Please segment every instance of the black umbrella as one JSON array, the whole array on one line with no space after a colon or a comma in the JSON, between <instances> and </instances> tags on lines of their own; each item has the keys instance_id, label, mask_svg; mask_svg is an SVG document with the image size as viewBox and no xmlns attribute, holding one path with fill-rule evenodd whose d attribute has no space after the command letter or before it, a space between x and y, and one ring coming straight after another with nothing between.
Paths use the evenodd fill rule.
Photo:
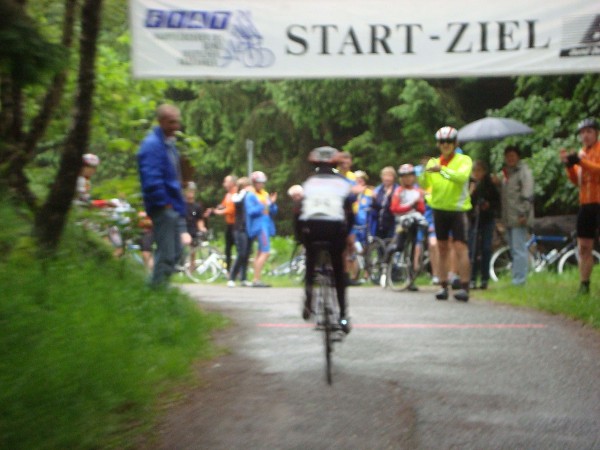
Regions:
<instances>
[{"instance_id":1,"label":"black umbrella","mask_svg":"<svg viewBox=\"0 0 600 450\"><path fill-rule=\"evenodd\" d=\"M534 131L528 126L516 120L507 118L487 117L470 123L463 127L458 132L458 140L461 142L478 141L482 141L500 139L511 136L530 134Z\"/></svg>"}]
</instances>

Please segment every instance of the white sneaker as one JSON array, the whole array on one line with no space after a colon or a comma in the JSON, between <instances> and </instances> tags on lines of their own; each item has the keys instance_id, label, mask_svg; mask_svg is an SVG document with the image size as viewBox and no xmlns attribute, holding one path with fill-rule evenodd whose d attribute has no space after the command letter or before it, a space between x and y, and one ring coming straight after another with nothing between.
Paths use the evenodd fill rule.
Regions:
<instances>
[{"instance_id":1,"label":"white sneaker","mask_svg":"<svg viewBox=\"0 0 600 450\"><path fill-rule=\"evenodd\" d=\"M235 287L235 281L231 280L230 279L227 283L227 286L231 288Z\"/></svg>"},{"instance_id":2,"label":"white sneaker","mask_svg":"<svg viewBox=\"0 0 600 450\"><path fill-rule=\"evenodd\" d=\"M246 287L250 287L252 286L252 282L248 281L249 280L245 280L243 281L242 282L242 286Z\"/></svg>"}]
</instances>

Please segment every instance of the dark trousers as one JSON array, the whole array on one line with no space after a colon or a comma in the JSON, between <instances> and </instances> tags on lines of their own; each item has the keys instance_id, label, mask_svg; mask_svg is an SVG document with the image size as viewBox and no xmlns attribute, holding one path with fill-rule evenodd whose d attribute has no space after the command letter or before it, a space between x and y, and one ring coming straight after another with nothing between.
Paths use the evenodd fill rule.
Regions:
<instances>
[{"instance_id":1,"label":"dark trousers","mask_svg":"<svg viewBox=\"0 0 600 450\"><path fill-rule=\"evenodd\" d=\"M237 257L230 272L230 280L234 281L239 273L240 277L240 281L246 281L248 262L250 252L251 242L245 230L233 231L234 240L237 252Z\"/></svg>"},{"instance_id":2,"label":"dark trousers","mask_svg":"<svg viewBox=\"0 0 600 450\"><path fill-rule=\"evenodd\" d=\"M154 257L154 267L151 279L151 285L156 287L167 283L175 267L181 256L182 250L181 238L180 233L183 219L177 212L170 208L165 208L152 212L150 215L153 225L154 238L156 243L156 249Z\"/></svg>"},{"instance_id":3,"label":"dark trousers","mask_svg":"<svg viewBox=\"0 0 600 450\"><path fill-rule=\"evenodd\" d=\"M492 244L496 221L492 220L488 222L480 223L478 229L474 227L470 227L469 232L469 255L472 263L471 276L471 280L475 282L479 274L482 283L489 281L490 265L490 261L492 253ZM476 261L479 255L480 261Z\"/></svg>"},{"instance_id":4,"label":"dark trousers","mask_svg":"<svg viewBox=\"0 0 600 450\"><path fill-rule=\"evenodd\" d=\"M329 221L313 221L302 222L302 238L306 251L306 265L305 288L307 299L312 300L312 291L314 284L314 277L315 267L320 249L313 244L316 242L325 242L329 243L329 253L334 274L336 291L340 310L340 317L346 317L346 299L343 254L346 243L347 231L344 223Z\"/></svg>"},{"instance_id":5,"label":"dark trousers","mask_svg":"<svg viewBox=\"0 0 600 450\"><path fill-rule=\"evenodd\" d=\"M235 246L234 231L234 224L227 224L225 232L225 249L226 263L227 271L231 272L231 267L232 251L234 244Z\"/></svg>"}]
</instances>

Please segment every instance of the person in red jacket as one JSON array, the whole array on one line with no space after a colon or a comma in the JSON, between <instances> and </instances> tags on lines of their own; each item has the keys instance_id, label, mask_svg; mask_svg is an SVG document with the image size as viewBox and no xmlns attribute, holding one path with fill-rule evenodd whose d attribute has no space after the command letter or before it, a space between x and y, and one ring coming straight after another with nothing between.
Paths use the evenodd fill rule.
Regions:
<instances>
[{"instance_id":1,"label":"person in red jacket","mask_svg":"<svg viewBox=\"0 0 600 450\"><path fill-rule=\"evenodd\" d=\"M424 214L425 208L424 193L416 183L416 173L413 164L404 164L399 167L398 172L400 179L400 185L393 191L391 202L390 209L396 218L396 223L398 223L398 218L409 213L416 213ZM423 248L423 233L420 229L417 234L417 242L415 248L415 269ZM407 288L411 291L417 291L418 289L413 283Z\"/></svg>"},{"instance_id":2,"label":"person in red jacket","mask_svg":"<svg viewBox=\"0 0 600 450\"><path fill-rule=\"evenodd\" d=\"M568 177L571 182L579 187L579 195L580 207L577 220L577 233L579 256L580 286L579 294L589 294L591 277L593 266L593 254L594 240L600 230L600 157L599 124L594 118L586 118L578 124L577 132L584 147L578 152L570 152L563 148L560 152L560 160L565 164Z\"/></svg>"}]
</instances>

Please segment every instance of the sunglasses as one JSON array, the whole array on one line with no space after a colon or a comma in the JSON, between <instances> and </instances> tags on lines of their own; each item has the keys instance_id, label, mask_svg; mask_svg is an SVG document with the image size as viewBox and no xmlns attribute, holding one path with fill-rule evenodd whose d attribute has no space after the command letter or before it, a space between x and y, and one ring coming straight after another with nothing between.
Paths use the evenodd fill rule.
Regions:
<instances>
[{"instance_id":1,"label":"sunglasses","mask_svg":"<svg viewBox=\"0 0 600 450\"><path fill-rule=\"evenodd\" d=\"M455 143L455 140L453 139L441 139L437 141L439 145L440 144L448 144Z\"/></svg>"}]
</instances>

